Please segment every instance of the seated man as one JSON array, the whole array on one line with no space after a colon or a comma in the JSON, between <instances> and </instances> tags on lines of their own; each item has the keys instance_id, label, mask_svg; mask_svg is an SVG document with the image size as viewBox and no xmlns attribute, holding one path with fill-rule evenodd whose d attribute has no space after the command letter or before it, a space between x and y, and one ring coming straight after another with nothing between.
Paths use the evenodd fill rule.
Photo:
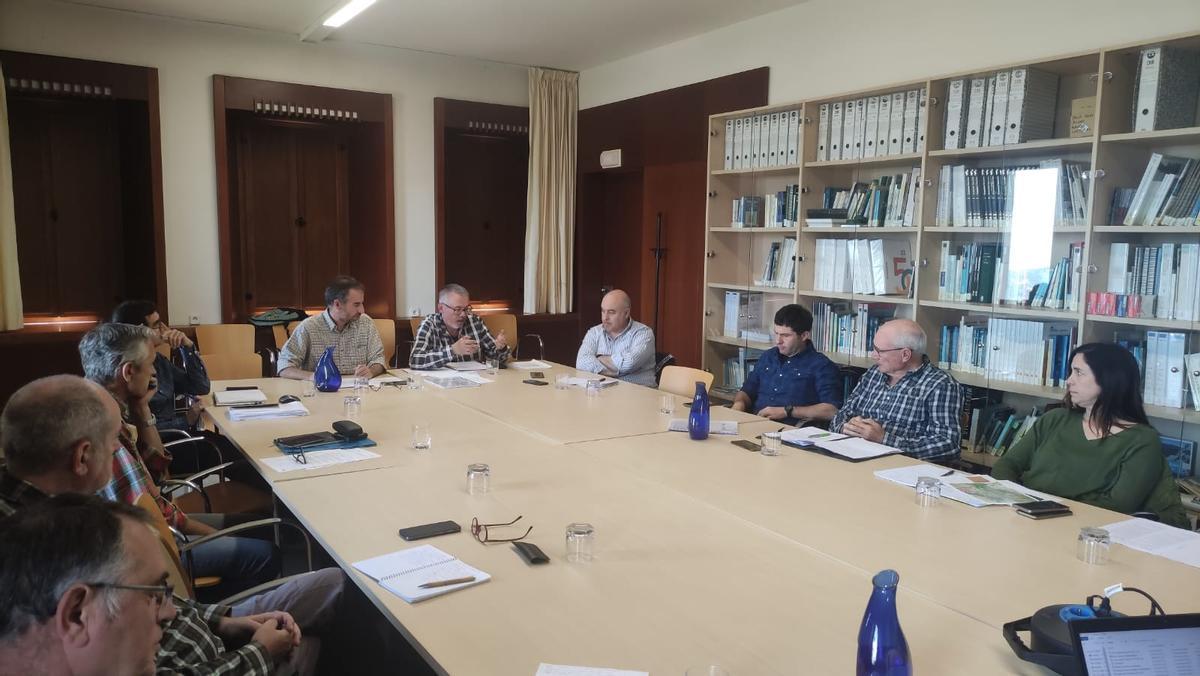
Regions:
<instances>
[{"instance_id":1,"label":"seated man","mask_svg":"<svg viewBox=\"0 0 1200 676\"><path fill-rule=\"evenodd\" d=\"M53 498L0 521L0 587L6 596L0 607L0 676L36 674L86 675L91 674L154 675L155 659L164 625L176 615L161 547L143 510L82 495L65 495Z\"/></svg>"},{"instance_id":2,"label":"seated man","mask_svg":"<svg viewBox=\"0 0 1200 676\"><path fill-rule=\"evenodd\" d=\"M876 332L870 355L876 364L865 373L830 425L830 430L895 447L908 456L929 461L944 461L957 457L961 451L960 415L963 395L961 387L952 377L923 360L927 336L919 325L909 319L894 319L882 325Z\"/></svg>"},{"instance_id":3,"label":"seated man","mask_svg":"<svg viewBox=\"0 0 1200 676\"><path fill-rule=\"evenodd\" d=\"M631 299L623 290L612 290L603 297L601 305L601 323L590 328L583 339L577 355L576 369L618 378L625 381L655 388L655 342L653 330L644 324L631 319Z\"/></svg>"},{"instance_id":4,"label":"seated man","mask_svg":"<svg viewBox=\"0 0 1200 676\"><path fill-rule=\"evenodd\" d=\"M175 408L176 395L187 395L196 396L208 394L210 390L210 381L203 362L195 350L194 342L183 333L166 325L162 320L154 304L143 300L130 300L119 304L112 313L111 322L148 326L154 333L155 348L165 344L177 352L182 366L176 365L168 358L157 352L154 363L157 389L149 404L151 413L156 420L156 427L161 430L192 430L199 414L199 408L194 408L185 415L178 413Z\"/></svg>"},{"instance_id":5,"label":"seated man","mask_svg":"<svg viewBox=\"0 0 1200 676\"><path fill-rule=\"evenodd\" d=\"M369 378L383 374L387 369L382 340L372 319L364 313L365 287L353 277L342 275L332 280L325 290L326 310L318 315L307 318L297 326L278 355L278 373L280 377L302 380L312 379L318 362L328 347L334 346L333 359L340 373Z\"/></svg>"},{"instance_id":6,"label":"seated man","mask_svg":"<svg viewBox=\"0 0 1200 676\"><path fill-rule=\"evenodd\" d=\"M113 454L113 479L101 492L106 498L133 504L143 492L153 495L169 524L187 536L206 536L233 523L220 514L206 514L191 518L160 493L156 484L166 477L171 458L162 445L148 403L155 392L153 334L148 327L111 323L99 325L83 337L79 349L86 378L104 387L121 408L123 417L130 426L121 431L122 446ZM223 583L208 591L216 597L226 596L273 579L279 574L281 564L279 554L272 542L247 537L216 539L193 549L194 576L219 576Z\"/></svg>"},{"instance_id":7,"label":"seated man","mask_svg":"<svg viewBox=\"0 0 1200 676\"><path fill-rule=\"evenodd\" d=\"M504 361L509 355L508 341L503 331L493 338L482 319L471 311L469 292L459 284L449 284L438 293L437 312L426 316L418 328L410 356L410 367L416 369L436 369L452 362L474 361L479 355L486 359L494 358Z\"/></svg>"},{"instance_id":8,"label":"seated man","mask_svg":"<svg viewBox=\"0 0 1200 676\"><path fill-rule=\"evenodd\" d=\"M787 424L796 424L800 419L822 421L833 418L842 402L842 386L837 366L825 356L814 349L810 341L813 318L810 312L798 304L790 304L779 308L774 317L775 347L764 352L736 395L732 409L744 411L749 410L760 416Z\"/></svg>"},{"instance_id":9,"label":"seated man","mask_svg":"<svg viewBox=\"0 0 1200 676\"><path fill-rule=\"evenodd\" d=\"M13 394L0 414L0 447L8 464L0 469L0 514L11 514L30 509L57 494L95 492L108 481L114 453L127 453L117 440L123 426L116 403L103 389L77 376L59 375L32 381ZM290 664L302 670L315 668L318 644L308 640L293 651L300 638L300 626L310 629L332 628L336 607L340 604L345 578L339 569L326 569L298 577L272 590L249 598L232 607L202 604L176 598L178 613L167 625L157 658L159 671L193 673L269 674L274 663L292 655ZM246 644L227 652L225 640ZM155 551L155 563L163 562L161 549Z\"/></svg>"}]
</instances>

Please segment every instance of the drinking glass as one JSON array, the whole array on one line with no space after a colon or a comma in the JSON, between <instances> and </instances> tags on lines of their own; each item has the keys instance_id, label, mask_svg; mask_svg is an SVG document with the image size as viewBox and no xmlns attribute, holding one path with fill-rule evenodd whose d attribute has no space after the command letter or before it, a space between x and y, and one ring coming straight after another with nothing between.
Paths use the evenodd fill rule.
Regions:
<instances>
[{"instance_id":1,"label":"drinking glass","mask_svg":"<svg viewBox=\"0 0 1200 676\"><path fill-rule=\"evenodd\" d=\"M420 423L412 425L412 448L420 450L424 450L431 449L432 443L431 427L429 424Z\"/></svg>"},{"instance_id":2,"label":"drinking glass","mask_svg":"<svg viewBox=\"0 0 1200 676\"><path fill-rule=\"evenodd\" d=\"M362 397L356 394L345 396L343 400L344 408L344 416L349 420L357 420L360 414L362 401Z\"/></svg>"},{"instance_id":3,"label":"drinking glass","mask_svg":"<svg viewBox=\"0 0 1200 676\"><path fill-rule=\"evenodd\" d=\"M1095 527L1085 527L1080 530L1077 542L1077 558L1086 563L1096 565L1102 565L1107 563L1111 540L1107 530Z\"/></svg>"},{"instance_id":4,"label":"drinking glass","mask_svg":"<svg viewBox=\"0 0 1200 676\"><path fill-rule=\"evenodd\" d=\"M781 432L767 432L762 435L762 444L760 452L765 456L779 456L782 445Z\"/></svg>"},{"instance_id":5,"label":"drinking glass","mask_svg":"<svg viewBox=\"0 0 1200 676\"><path fill-rule=\"evenodd\" d=\"M675 403L675 397L671 394L662 394L660 397L659 409L662 414L670 415L674 413Z\"/></svg>"},{"instance_id":6,"label":"drinking glass","mask_svg":"<svg viewBox=\"0 0 1200 676\"><path fill-rule=\"evenodd\" d=\"M555 377L555 385L556 389L563 390L568 389L568 384L569 376L565 374L557 374Z\"/></svg>"},{"instance_id":7,"label":"drinking glass","mask_svg":"<svg viewBox=\"0 0 1200 676\"><path fill-rule=\"evenodd\" d=\"M568 562L577 563L589 563L594 559L595 529L591 524L579 522L569 524L566 528L566 558Z\"/></svg>"},{"instance_id":8,"label":"drinking glass","mask_svg":"<svg viewBox=\"0 0 1200 676\"><path fill-rule=\"evenodd\" d=\"M917 504L922 507L932 507L937 505L940 500L941 494L941 481L936 477L931 477L927 476L918 478L915 488L915 499Z\"/></svg>"},{"instance_id":9,"label":"drinking glass","mask_svg":"<svg viewBox=\"0 0 1200 676\"><path fill-rule=\"evenodd\" d=\"M316 393L316 385L314 380L310 378L302 381L302 397L314 397Z\"/></svg>"},{"instance_id":10,"label":"drinking glass","mask_svg":"<svg viewBox=\"0 0 1200 676\"><path fill-rule=\"evenodd\" d=\"M467 492L471 495L481 495L487 493L490 488L490 469L489 465L482 463L474 463L467 466Z\"/></svg>"}]
</instances>

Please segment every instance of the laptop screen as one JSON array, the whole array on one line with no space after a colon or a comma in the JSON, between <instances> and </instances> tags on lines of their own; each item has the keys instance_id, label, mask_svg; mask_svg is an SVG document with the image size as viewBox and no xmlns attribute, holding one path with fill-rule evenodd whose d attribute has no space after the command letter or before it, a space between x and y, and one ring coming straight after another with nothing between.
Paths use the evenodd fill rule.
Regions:
<instances>
[{"instance_id":1,"label":"laptop screen","mask_svg":"<svg viewBox=\"0 0 1200 676\"><path fill-rule=\"evenodd\" d=\"M1088 676L1200 676L1200 614L1087 619L1069 622L1082 673Z\"/></svg>"}]
</instances>

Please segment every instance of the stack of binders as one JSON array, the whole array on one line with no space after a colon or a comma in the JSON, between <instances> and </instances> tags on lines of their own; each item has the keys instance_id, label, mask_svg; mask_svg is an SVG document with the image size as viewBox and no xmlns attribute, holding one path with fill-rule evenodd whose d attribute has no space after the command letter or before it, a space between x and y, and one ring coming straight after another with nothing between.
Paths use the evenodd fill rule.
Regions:
<instances>
[{"instance_id":1,"label":"stack of binders","mask_svg":"<svg viewBox=\"0 0 1200 676\"><path fill-rule=\"evenodd\" d=\"M1197 102L1200 91L1200 52L1167 46L1143 48L1139 55L1132 124L1135 132L1151 131L1187 127L1195 125Z\"/></svg>"},{"instance_id":2,"label":"stack of binders","mask_svg":"<svg viewBox=\"0 0 1200 676\"><path fill-rule=\"evenodd\" d=\"M1029 67L1020 67L1007 71L1001 71L985 76L952 80L948 86L945 131L943 142L945 149L971 148L1014 144L1053 137L1054 121L1058 95L1059 77L1054 73Z\"/></svg>"},{"instance_id":3,"label":"stack of binders","mask_svg":"<svg viewBox=\"0 0 1200 676\"><path fill-rule=\"evenodd\" d=\"M819 108L816 161L860 160L920 152L924 150L924 132L928 107L926 88L821 104Z\"/></svg>"}]
</instances>

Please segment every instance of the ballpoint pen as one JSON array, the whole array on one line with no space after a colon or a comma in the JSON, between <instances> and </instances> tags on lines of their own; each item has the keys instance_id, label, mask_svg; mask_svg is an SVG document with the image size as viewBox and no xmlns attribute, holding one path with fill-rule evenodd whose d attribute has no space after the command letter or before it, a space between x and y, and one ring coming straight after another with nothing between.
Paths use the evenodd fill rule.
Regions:
<instances>
[{"instance_id":1,"label":"ballpoint pen","mask_svg":"<svg viewBox=\"0 0 1200 676\"><path fill-rule=\"evenodd\" d=\"M427 589L472 582L476 579L474 576L465 577L443 580L433 581L421 584L418 588Z\"/></svg>"}]
</instances>

